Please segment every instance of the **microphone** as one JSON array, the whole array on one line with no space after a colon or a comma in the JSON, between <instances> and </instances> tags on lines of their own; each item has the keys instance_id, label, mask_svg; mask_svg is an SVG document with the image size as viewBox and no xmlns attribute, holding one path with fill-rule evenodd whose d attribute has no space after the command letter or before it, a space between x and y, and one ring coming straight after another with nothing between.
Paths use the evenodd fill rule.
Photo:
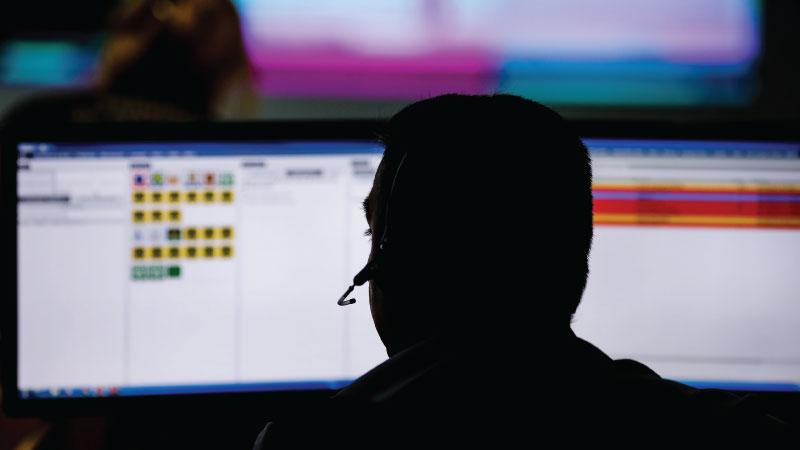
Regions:
<instances>
[{"instance_id":1,"label":"microphone","mask_svg":"<svg viewBox=\"0 0 800 450\"><path fill-rule=\"evenodd\" d=\"M357 302L355 298L346 299L349 294L353 292L355 286L360 286L364 284L375 277L374 276L376 270L376 266L374 262L369 262L363 269L356 274L353 280L353 284L351 284L337 302L338 306L346 306Z\"/></svg>"},{"instance_id":2,"label":"microphone","mask_svg":"<svg viewBox=\"0 0 800 450\"><path fill-rule=\"evenodd\" d=\"M384 227L382 236L379 242L378 251L373 259L366 264L355 276L352 283L336 303L340 306L346 306L356 302L355 298L345 299L354 290L355 286L361 286L368 281L375 279L376 276L381 268L379 262L384 256L388 240L389 208L389 202L392 198L394 194L396 184L401 170L407 158L408 154L406 151L403 155L393 176L388 198L387 198L384 211Z\"/></svg>"},{"instance_id":3,"label":"microphone","mask_svg":"<svg viewBox=\"0 0 800 450\"><path fill-rule=\"evenodd\" d=\"M340 306L346 306L352 304L356 302L356 298L347 299L346 301L346 297L353 291L355 286L354 285L350 285L342 296L338 299L337 304Z\"/></svg>"}]
</instances>

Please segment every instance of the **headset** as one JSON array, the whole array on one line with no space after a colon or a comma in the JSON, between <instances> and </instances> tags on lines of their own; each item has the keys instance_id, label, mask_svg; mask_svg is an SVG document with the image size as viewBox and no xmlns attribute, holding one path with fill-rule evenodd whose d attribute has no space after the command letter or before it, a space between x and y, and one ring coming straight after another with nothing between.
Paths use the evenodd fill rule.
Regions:
<instances>
[{"instance_id":1,"label":"headset","mask_svg":"<svg viewBox=\"0 0 800 450\"><path fill-rule=\"evenodd\" d=\"M352 293L356 286L361 286L370 280L374 280L381 269L381 263L385 258L386 253L389 241L389 207L395 191L395 187L402 168L409 153L405 152L403 155L393 177L389 193L385 205L383 226L384 224L384 229L379 243L377 253L373 259L364 266L354 277L352 283L337 301L338 306L346 306L356 302L355 298L346 299L349 294Z\"/></svg>"}]
</instances>

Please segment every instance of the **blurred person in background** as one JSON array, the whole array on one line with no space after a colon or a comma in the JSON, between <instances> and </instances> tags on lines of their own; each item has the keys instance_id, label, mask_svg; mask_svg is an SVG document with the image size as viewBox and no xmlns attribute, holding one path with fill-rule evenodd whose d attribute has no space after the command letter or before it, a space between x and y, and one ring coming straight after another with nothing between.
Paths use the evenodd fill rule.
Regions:
<instances>
[{"instance_id":1,"label":"blurred person in background","mask_svg":"<svg viewBox=\"0 0 800 450\"><path fill-rule=\"evenodd\" d=\"M8 123L26 123L31 120L48 123L136 121L179 121L251 118L255 116L255 98L251 86L250 68L245 51L237 12L230 0L137 0L125 2L112 17L110 33L101 52L93 86L87 90L37 96L22 102L11 109L3 120Z\"/></svg>"}]
</instances>

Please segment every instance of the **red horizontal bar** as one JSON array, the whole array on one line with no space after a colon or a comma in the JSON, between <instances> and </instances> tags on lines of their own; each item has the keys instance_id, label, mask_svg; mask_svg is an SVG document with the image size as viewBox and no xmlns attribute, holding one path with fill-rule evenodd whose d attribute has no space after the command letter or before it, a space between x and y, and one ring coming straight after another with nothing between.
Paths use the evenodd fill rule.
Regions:
<instances>
[{"instance_id":1,"label":"red horizontal bar","mask_svg":"<svg viewBox=\"0 0 800 450\"><path fill-rule=\"evenodd\" d=\"M800 217L800 202L724 202L706 201L702 202L692 201L642 200L620 200L594 199L594 213L658 214L677 215L719 215L758 216L769 216Z\"/></svg>"}]
</instances>

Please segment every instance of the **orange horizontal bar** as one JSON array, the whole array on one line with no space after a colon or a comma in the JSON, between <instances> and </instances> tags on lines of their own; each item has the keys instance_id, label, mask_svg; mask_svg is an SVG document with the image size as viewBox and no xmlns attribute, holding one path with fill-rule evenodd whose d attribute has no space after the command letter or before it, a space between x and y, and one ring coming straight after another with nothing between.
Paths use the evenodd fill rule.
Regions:
<instances>
[{"instance_id":1,"label":"orange horizontal bar","mask_svg":"<svg viewBox=\"0 0 800 450\"><path fill-rule=\"evenodd\" d=\"M613 180L594 181L592 188L598 190L651 191L668 191L683 192L687 191L696 192L724 192L747 193L776 193L796 194L800 193L800 184L771 184L749 183L689 182L679 182L655 181L651 183L639 181Z\"/></svg>"}]
</instances>

